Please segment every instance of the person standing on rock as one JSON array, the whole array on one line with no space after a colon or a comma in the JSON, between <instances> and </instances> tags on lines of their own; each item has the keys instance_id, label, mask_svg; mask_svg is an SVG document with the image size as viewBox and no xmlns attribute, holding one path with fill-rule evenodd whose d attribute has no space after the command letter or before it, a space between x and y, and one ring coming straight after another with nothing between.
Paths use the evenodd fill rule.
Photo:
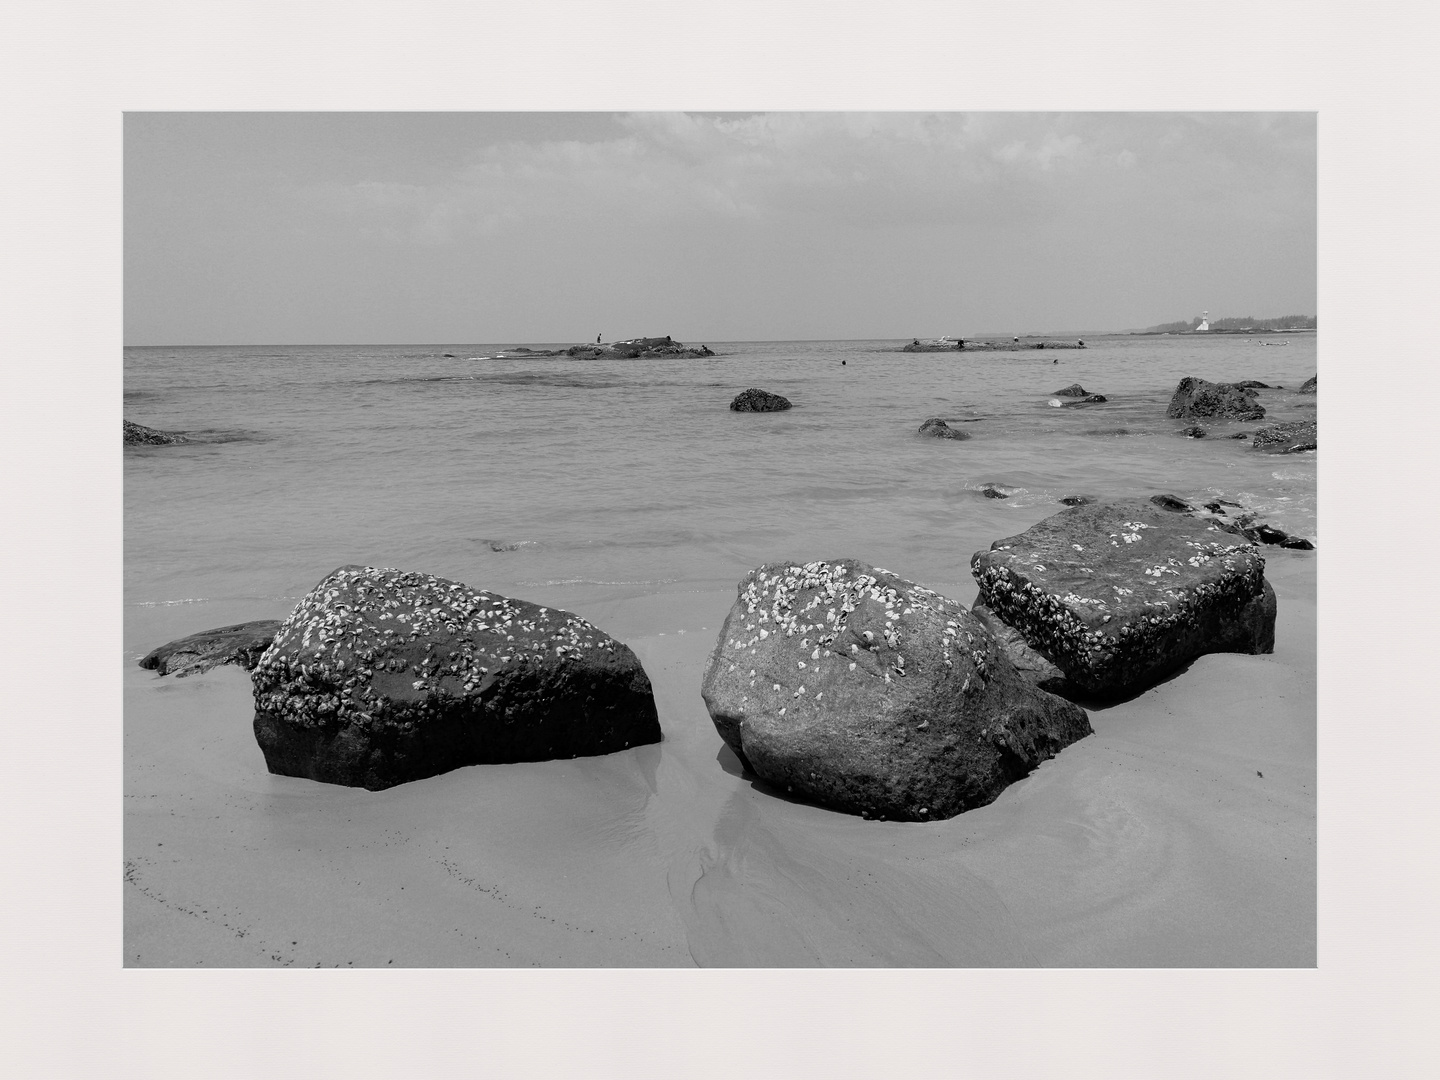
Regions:
<instances>
[{"instance_id":1,"label":"person standing on rock","mask_svg":"<svg viewBox=\"0 0 1440 1080\"><path fill-rule=\"evenodd\" d=\"M596 343L597 345L601 343L601 339L602 335L597 333Z\"/></svg>"}]
</instances>

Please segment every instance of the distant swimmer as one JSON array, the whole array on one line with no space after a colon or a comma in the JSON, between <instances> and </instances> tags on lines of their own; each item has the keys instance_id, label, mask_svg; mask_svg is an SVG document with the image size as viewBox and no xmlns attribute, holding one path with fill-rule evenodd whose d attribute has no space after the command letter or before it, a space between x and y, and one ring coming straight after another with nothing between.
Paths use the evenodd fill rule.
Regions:
<instances>
[{"instance_id":1,"label":"distant swimmer","mask_svg":"<svg viewBox=\"0 0 1440 1080\"><path fill-rule=\"evenodd\" d=\"M842 362L842 366L846 366L846 361L842 359L841 364Z\"/></svg>"}]
</instances>

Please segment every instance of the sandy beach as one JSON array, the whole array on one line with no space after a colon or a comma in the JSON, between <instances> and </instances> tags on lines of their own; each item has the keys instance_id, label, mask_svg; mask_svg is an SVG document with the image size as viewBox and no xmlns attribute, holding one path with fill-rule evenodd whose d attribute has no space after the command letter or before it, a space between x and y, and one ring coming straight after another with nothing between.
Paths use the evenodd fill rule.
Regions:
<instances>
[{"instance_id":1,"label":"sandy beach","mask_svg":"<svg viewBox=\"0 0 1440 1080\"><path fill-rule=\"evenodd\" d=\"M600 758L469 768L376 793L269 775L252 734L249 675L233 666L178 680L128 666L125 678L125 965L130 966L510 967L743 966L1310 966L1316 963L1316 577L1314 555L1273 551L1267 568L1281 605L1273 656L1207 655L1168 681L1125 704L1090 712L1095 731L981 808L935 824L872 822L794 801L746 777L715 731L698 693L705 660L733 592L687 591L591 602L581 613L635 649L654 683L664 742ZM152 636L191 625L193 609L151 608ZM561 605L560 589L535 598Z\"/></svg>"}]
</instances>

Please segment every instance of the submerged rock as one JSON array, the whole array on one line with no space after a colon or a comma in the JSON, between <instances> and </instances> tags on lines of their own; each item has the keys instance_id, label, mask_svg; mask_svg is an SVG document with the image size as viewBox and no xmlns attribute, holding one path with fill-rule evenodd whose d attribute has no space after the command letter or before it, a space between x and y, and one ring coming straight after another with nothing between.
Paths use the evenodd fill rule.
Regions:
<instances>
[{"instance_id":1,"label":"submerged rock","mask_svg":"<svg viewBox=\"0 0 1440 1080\"><path fill-rule=\"evenodd\" d=\"M730 404L730 410L735 411L765 412L789 410L792 406L791 402L782 396L757 388L750 388L737 395Z\"/></svg>"},{"instance_id":2,"label":"submerged rock","mask_svg":"<svg viewBox=\"0 0 1440 1080\"><path fill-rule=\"evenodd\" d=\"M1075 506L1086 505L1095 502L1095 497L1087 495L1072 495L1063 497L1058 501L1067 506Z\"/></svg>"},{"instance_id":3,"label":"submerged rock","mask_svg":"<svg viewBox=\"0 0 1440 1080\"><path fill-rule=\"evenodd\" d=\"M1165 510L1173 512L1190 512L1194 510L1193 506L1173 494L1167 493L1151 496L1149 502Z\"/></svg>"},{"instance_id":4,"label":"submerged rock","mask_svg":"<svg viewBox=\"0 0 1440 1080\"><path fill-rule=\"evenodd\" d=\"M1204 427L1197 425L1192 425L1181 430L1180 434L1185 437L1190 438L1203 438L1207 437L1207 431Z\"/></svg>"},{"instance_id":5,"label":"submerged rock","mask_svg":"<svg viewBox=\"0 0 1440 1080\"><path fill-rule=\"evenodd\" d=\"M137 424L122 418L123 428L123 441L125 445L166 445L184 443L189 441L185 433L164 431Z\"/></svg>"},{"instance_id":6,"label":"submerged rock","mask_svg":"<svg viewBox=\"0 0 1440 1080\"><path fill-rule=\"evenodd\" d=\"M938 820L991 802L1005 787L1092 730L1083 709L1036 688L1015 669L1002 646L962 604L856 560L763 565L744 578L706 667L701 693L721 738L752 773L780 788L841 811L915 821Z\"/></svg>"},{"instance_id":7,"label":"submerged rock","mask_svg":"<svg viewBox=\"0 0 1440 1080\"><path fill-rule=\"evenodd\" d=\"M274 640L280 626L279 620L258 620L203 631L165 644L152 651L139 661L140 668L155 670L161 677L168 674L182 677L206 671L220 665L234 663L252 671L261 656Z\"/></svg>"},{"instance_id":8,"label":"submerged rock","mask_svg":"<svg viewBox=\"0 0 1440 1080\"><path fill-rule=\"evenodd\" d=\"M980 486L979 490L986 498L995 499L1007 499L1013 495L1017 489L993 483L985 483Z\"/></svg>"},{"instance_id":9,"label":"submerged rock","mask_svg":"<svg viewBox=\"0 0 1440 1080\"><path fill-rule=\"evenodd\" d=\"M1061 407L1066 408L1072 408L1090 404L1104 403L1108 400L1104 395L1096 394L1088 394L1082 397L1060 403Z\"/></svg>"},{"instance_id":10,"label":"submerged rock","mask_svg":"<svg viewBox=\"0 0 1440 1080\"><path fill-rule=\"evenodd\" d=\"M1253 449L1268 453L1287 454L1318 449L1318 425L1316 420L1284 423L1262 428L1254 432L1251 442Z\"/></svg>"},{"instance_id":11,"label":"submerged rock","mask_svg":"<svg viewBox=\"0 0 1440 1080\"><path fill-rule=\"evenodd\" d=\"M350 565L337 569L317 585L286 620L253 672L256 736L270 772L377 790L473 764L492 764L606 754L662 738L650 683L634 652L576 615L487 592L431 575Z\"/></svg>"},{"instance_id":12,"label":"submerged rock","mask_svg":"<svg viewBox=\"0 0 1440 1080\"><path fill-rule=\"evenodd\" d=\"M940 418L931 418L924 421L917 431L921 435L945 439L962 440L970 439L971 435L966 431L950 427L946 421Z\"/></svg>"},{"instance_id":13,"label":"submerged rock","mask_svg":"<svg viewBox=\"0 0 1440 1080\"><path fill-rule=\"evenodd\" d=\"M1021 534L997 541L972 557L971 568L979 584L979 603L1021 633L1028 645L1063 672L1071 694L1098 699L1130 697L1199 656L1211 652L1267 653L1274 650L1275 593L1264 577L1264 559L1250 542L1239 542L1215 522L1136 501L1082 506L1056 513Z\"/></svg>"},{"instance_id":14,"label":"submerged rock","mask_svg":"<svg viewBox=\"0 0 1440 1080\"><path fill-rule=\"evenodd\" d=\"M1237 420L1254 420L1263 418L1266 410L1254 399L1258 396L1255 389L1232 383L1214 383L1194 377L1186 377L1179 382L1165 414L1171 418L1183 418L1220 417Z\"/></svg>"}]
</instances>

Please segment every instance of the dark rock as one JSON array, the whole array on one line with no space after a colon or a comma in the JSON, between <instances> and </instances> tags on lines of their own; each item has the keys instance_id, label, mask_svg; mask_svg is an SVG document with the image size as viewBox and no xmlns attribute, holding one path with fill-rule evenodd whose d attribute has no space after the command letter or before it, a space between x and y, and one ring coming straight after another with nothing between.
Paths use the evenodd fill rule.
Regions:
<instances>
[{"instance_id":1,"label":"dark rock","mask_svg":"<svg viewBox=\"0 0 1440 1080\"><path fill-rule=\"evenodd\" d=\"M962 604L855 560L764 565L744 578L703 674L702 695L719 735L750 771L778 788L845 812L916 821L943 819L992 801L1005 787L1092 730L1083 710L1030 684L1014 667L1002 646Z\"/></svg>"},{"instance_id":2,"label":"dark rock","mask_svg":"<svg viewBox=\"0 0 1440 1080\"><path fill-rule=\"evenodd\" d=\"M707 357L715 355L706 345L694 348L675 341L668 335L664 337L644 337L605 344L583 344L550 353L542 353L537 355L566 355L583 359L612 358L626 359L671 357L690 358Z\"/></svg>"},{"instance_id":3,"label":"dark rock","mask_svg":"<svg viewBox=\"0 0 1440 1080\"><path fill-rule=\"evenodd\" d=\"M1193 506L1173 494L1166 493L1149 497L1149 502L1165 510L1173 512L1190 512L1194 510Z\"/></svg>"},{"instance_id":4,"label":"dark rock","mask_svg":"<svg viewBox=\"0 0 1440 1080\"><path fill-rule=\"evenodd\" d=\"M606 754L662 738L650 683L634 652L579 617L429 575L347 565L327 576L298 604L253 672L256 736L270 772L377 790L473 764L492 764Z\"/></svg>"},{"instance_id":5,"label":"dark rock","mask_svg":"<svg viewBox=\"0 0 1440 1080\"><path fill-rule=\"evenodd\" d=\"M979 585L978 602L1021 633L1029 645L1062 671L1073 695L1105 700L1132 696L1202 654L1213 652L1269 653L1274 647L1275 594L1264 576L1264 559L1250 543L1236 543L1214 520L1169 512L1139 501L1077 507L1059 513L974 555L971 566Z\"/></svg>"},{"instance_id":6,"label":"dark rock","mask_svg":"<svg viewBox=\"0 0 1440 1080\"><path fill-rule=\"evenodd\" d=\"M1318 374L1303 382L1299 389L1298 393L1313 394L1317 393L1317 384Z\"/></svg>"},{"instance_id":7,"label":"dark rock","mask_svg":"<svg viewBox=\"0 0 1440 1080\"><path fill-rule=\"evenodd\" d=\"M1266 389L1272 388L1279 389L1282 387L1273 387L1257 380L1246 380L1231 384L1243 388Z\"/></svg>"},{"instance_id":8,"label":"dark rock","mask_svg":"<svg viewBox=\"0 0 1440 1080\"><path fill-rule=\"evenodd\" d=\"M945 439L962 440L972 438L968 432L952 428L942 418L930 418L923 422L918 431L920 435Z\"/></svg>"},{"instance_id":9,"label":"dark rock","mask_svg":"<svg viewBox=\"0 0 1440 1080\"><path fill-rule=\"evenodd\" d=\"M1182 429L1180 434L1189 438L1206 438L1208 433L1204 427L1197 425L1193 425Z\"/></svg>"},{"instance_id":10,"label":"dark rock","mask_svg":"<svg viewBox=\"0 0 1440 1080\"><path fill-rule=\"evenodd\" d=\"M1318 449L1318 432L1317 421L1311 420L1278 424L1260 429L1255 432L1252 439L1252 448L1268 453L1287 454Z\"/></svg>"},{"instance_id":11,"label":"dark rock","mask_svg":"<svg viewBox=\"0 0 1440 1080\"><path fill-rule=\"evenodd\" d=\"M184 433L163 431L136 424L122 418L123 428L123 441L125 445L166 445L184 443L189 441Z\"/></svg>"},{"instance_id":12,"label":"dark rock","mask_svg":"<svg viewBox=\"0 0 1440 1080\"><path fill-rule=\"evenodd\" d=\"M447 353L443 353L443 357L448 358L454 358L454 354Z\"/></svg>"},{"instance_id":13,"label":"dark rock","mask_svg":"<svg viewBox=\"0 0 1440 1080\"><path fill-rule=\"evenodd\" d=\"M1108 400L1104 395L1096 394L1088 394L1082 398L1062 403L1061 407L1066 408L1072 408L1089 404L1103 403Z\"/></svg>"},{"instance_id":14,"label":"dark rock","mask_svg":"<svg viewBox=\"0 0 1440 1080\"><path fill-rule=\"evenodd\" d=\"M1213 383L1194 377L1186 377L1179 382L1165 414L1171 418L1189 418L1220 417L1237 420L1254 420L1264 418L1265 410L1255 399L1258 395L1254 389L1231 383Z\"/></svg>"},{"instance_id":15,"label":"dark rock","mask_svg":"<svg viewBox=\"0 0 1440 1080\"><path fill-rule=\"evenodd\" d=\"M1227 439L1236 440L1244 440L1250 438L1250 433L1246 432L1238 432L1226 436Z\"/></svg>"},{"instance_id":16,"label":"dark rock","mask_svg":"<svg viewBox=\"0 0 1440 1080\"><path fill-rule=\"evenodd\" d=\"M1223 530L1243 537L1253 543L1270 545L1299 550L1314 550L1314 543L1304 538L1292 535L1264 523L1254 524L1254 515L1243 515L1233 522L1219 523Z\"/></svg>"},{"instance_id":17,"label":"dark rock","mask_svg":"<svg viewBox=\"0 0 1440 1080\"><path fill-rule=\"evenodd\" d=\"M172 641L155 649L139 661L139 667L156 671L160 675L183 677L225 664L237 664L251 671L275 638L280 626L279 620L258 620L209 630Z\"/></svg>"},{"instance_id":18,"label":"dark rock","mask_svg":"<svg viewBox=\"0 0 1440 1080\"><path fill-rule=\"evenodd\" d=\"M985 483L980 486L979 490L986 498L997 499L1006 499L1015 493L1015 489L991 483Z\"/></svg>"},{"instance_id":19,"label":"dark rock","mask_svg":"<svg viewBox=\"0 0 1440 1080\"><path fill-rule=\"evenodd\" d=\"M792 406L791 402L782 396L755 388L750 388L737 395L729 406L732 411L767 412L789 410Z\"/></svg>"},{"instance_id":20,"label":"dark rock","mask_svg":"<svg viewBox=\"0 0 1440 1080\"><path fill-rule=\"evenodd\" d=\"M1086 397L1090 396L1090 392L1085 390L1080 384L1076 383L1063 389L1053 392L1053 396L1062 397Z\"/></svg>"},{"instance_id":21,"label":"dark rock","mask_svg":"<svg viewBox=\"0 0 1440 1080\"><path fill-rule=\"evenodd\" d=\"M1062 504L1069 506L1077 506L1086 505L1095 502L1095 498L1087 495L1072 495L1064 497L1059 500Z\"/></svg>"}]
</instances>

